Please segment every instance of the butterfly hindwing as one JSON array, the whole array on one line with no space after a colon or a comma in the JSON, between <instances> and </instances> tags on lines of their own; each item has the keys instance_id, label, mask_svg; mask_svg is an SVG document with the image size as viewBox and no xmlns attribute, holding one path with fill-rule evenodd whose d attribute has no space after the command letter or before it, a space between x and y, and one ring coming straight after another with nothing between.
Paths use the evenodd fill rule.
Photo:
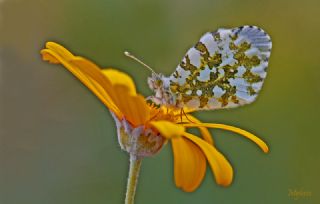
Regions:
<instances>
[{"instance_id":1,"label":"butterfly hindwing","mask_svg":"<svg viewBox=\"0 0 320 204\"><path fill-rule=\"evenodd\" d=\"M215 109L235 107L253 102L257 96L261 88L265 78L272 45L269 35L259 28L254 26L242 26L242 27L231 29L220 29L215 32L204 34L196 45L188 50L182 61L177 67L174 73L169 77L170 85L170 90L176 99L176 106L197 110L202 109Z\"/></svg>"}]
</instances>

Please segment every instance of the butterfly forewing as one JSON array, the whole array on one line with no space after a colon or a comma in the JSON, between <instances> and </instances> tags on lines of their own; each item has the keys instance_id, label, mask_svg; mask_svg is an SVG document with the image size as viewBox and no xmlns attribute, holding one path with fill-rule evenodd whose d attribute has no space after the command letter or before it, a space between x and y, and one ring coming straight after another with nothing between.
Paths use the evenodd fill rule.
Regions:
<instances>
[{"instance_id":1,"label":"butterfly forewing","mask_svg":"<svg viewBox=\"0 0 320 204\"><path fill-rule=\"evenodd\" d=\"M194 47L190 48L173 74L169 77L170 81L170 89L176 100L176 106L181 107L198 110L199 109L215 109L235 107L253 102L257 96L261 88L265 78L272 45L269 35L259 28L254 26L244 26L239 28L229 29L220 29L215 32L204 34L199 41Z\"/></svg>"}]
</instances>

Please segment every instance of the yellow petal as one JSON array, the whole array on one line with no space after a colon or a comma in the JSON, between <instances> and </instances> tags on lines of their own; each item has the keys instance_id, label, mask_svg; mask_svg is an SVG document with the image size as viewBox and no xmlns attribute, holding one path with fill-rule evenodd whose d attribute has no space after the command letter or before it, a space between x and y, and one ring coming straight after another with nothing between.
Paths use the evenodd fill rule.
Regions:
<instances>
[{"instance_id":1,"label":"yellow petal","mask_svg":"<svg viewBox=\"0 0 320 204\"><path fill-rule=\"evenodd\" d=\"M120 115L119 110L115 107L110 98L110 97L102 86L89 76L85 74L69 61L67 61L60 56L56 53L51 50L45 49L40 52L45 60L49 60L51 62L58 63L58 62L62 64L75 76L97 96L103 104L104 104L113 112L119 117L120 117Z\"/></svg>"},{"instance_id":2,"label":"yellow petal","mask_svg":"<svg viewBox=\"0 0 320 204\"><path fill-rule=\"evenodd\" d=\"M90 61L82 57L77 56L72 58L69 61L69 63L86 75L89 76L96 81L109 93L113 92L112 87L112 85L109 79L104 75L103 74L101 70L97 65ZM113 94L108 94L111 95Z\"/></svg>"},{"instance_id":3,"label":"yellow petal","mask_svg":"<svg viewBox=\"0 0 320 204\"><path fill-rule=\"evenodd\" d=\"M115 84L122 85L127 86L129 94L134 95L136 95L136 88L134 82L131 77L123 72L121 72L117 70L108 68L109 69L103 69L102 72L110 81L112 85L117 85Z\"/></svg>"},{"instance_id":4,"label":"yellow petal","mask_svg":"<svg viewBox=\"0 0 320 204\"><path fill-rule=\"evenodd\" d=\"M174 156L174 174L175 182L176 186L187 192L191 192L195 190L201 183L204 177L206 169L206 160L204 155L197 145L182 137L176 137L171 139L173 152Z\"/></svg>"},{"instance_id":5,"label":"yellow petal","mask_svg":"<svg viewBox=\"0 0 320 204\"><path fill-rule=\"evenodd\" d=\"M206 127L200 127L202 126L198 127L200 131L202 138L210 144L213 145L214 143L213 139L210 132L209 131ZM188 122L188 123L192 122L196 123L200 123L202 122L198 120L198 119L193 116L189 114L185 115L184 114L183 121L184 122Z\"/></svg>"},{"instance_id":6,"label":"yellow petal","mask_svg":"<svg viewBox=\"0 0 320 204\"><path fill-rule=\"evenodd\" d=\"M116 105L121 111L126 119L127 120L135 127L144 124L149 120L150 114L150 108L147 104L143 96L139 95L130 95L128 91L128 87L123 85L118 84L113 86L115 94L116 93L117 93L114 97L114 102Z\"/></svg>"},{"instance_id":7,"label":"yellow petal","mask_svg":"<svg viewBox=\"0 0 320 204\"><path fill-rule=\"evenodd\" d=\"M143 124L149 119L150 113L150 109L145 100L143 96L137 95L133 81L129 76L119 71L111 70L106 70L104 75L100 69L93 69L89 71L85 68L89 66L94 68L90 61L86 61L80 60L83 58L77 57L71 61L79 66L82 71L89 75L100 83L106 87L108 86L112 87L112 90L108 89L108 93L112 100L115 105L126 119L134 126L138 126ZM121 77L118 80L112 77ZM121 82L119 80L125 80Z\"/></svg>"},{"instance_id":8,"label":"yellow petal","mask_svg":"<svg viewBox=\"0 0 320 204\"><path fill-rule=\"evenodd\" d=\"M108 89L108 93L112 100L115 105L126 119L134 126L138 126L143 124L149 119L150 115L150 108L147 104L143 96L137 95L134 84L133 80L127 75L119 71L113 70L105 70L103 75L100 69L93 69L89 71L85 68L89 66L93 68L90 61L85 61L81 60L82 58L78 57L71 60L80 67L81 70L95 79L106 87L109 86L113 89ZM109 79L106 81L103 79Z\"/></svg>"},{"instance_id":9,"label":"yellow petal","mask_svg":"<svg viewBox=\"0 0 320 204\"><path fill-rule=\"evenodd\" d=\"M221 129L228 130L239 134L253 141L254 142L266 153L270 150L269 149L266 143L262 140L256 136L251 133L236 127L231 126L222 124L201 123L197 124L189 123L191 124L184 124L185 127L204 127Z\"/></svg>"},{"instance_id":10,"label":"yellow petal","mask_svg":"<svg viewBox=\"0 0 320 204\"><path fill-rule=\"evenodd\" d=\"M230 164L222 154L213 146L206 142L201 139L200 138L188 133L184 133L184 136L193 142L197 145L198 145L205 155L215 176L215 179L218 185L227 186L231 184L233 177L233 172L232 168Z\"/></svg>"},{"instance_id":11,"label":"yellow petal","mask_svg":"<svg viewBox=\"0 0 320 204\"><path fill-rule=\"evenodd\" d=\"M168 139L175 138L175 137L179 137L184 133L185 129L182 125L178 125L174 123L167 121L164 120L160 121L152 121L151 120L150 125L159 131L162 136Z\"/></svg>"},{"instance_id":12,"label":"yellow petal","mask_svg":"<svg viewBox=\"0 0 320 204\"><path fill-rule=\"evenodd\" d=\"M46 46L47 49L52 51L58 55L62 58L66 60L69 60L75 56L65 48L62 46L56 43L52 42L48 42L47 41ZM54 63L57 64L61 63L60 60L56 59L55 56L49 55L51 54L47 55L46 54L41 52L43 59L49 61L50 63Z\"/></svg>"},{"instance_id":13,"label":"yellow petal","mask_svg":"<svg viewBox=\"0 0 320 204\"><path fill-rule=\"evenodd\" d=\"M85 58L75 56L70 52L62 46L53 42L49 42L45 44L47 49L43 49L41 52L43 59L56 64L61 63L99 98L111 111L115 113L118 118L122 118L121 113L118 108L114 104L112 98L115 94L112 89L111 83L108 78L103 75L99 67Z\"/></svg>"}]
</instances>

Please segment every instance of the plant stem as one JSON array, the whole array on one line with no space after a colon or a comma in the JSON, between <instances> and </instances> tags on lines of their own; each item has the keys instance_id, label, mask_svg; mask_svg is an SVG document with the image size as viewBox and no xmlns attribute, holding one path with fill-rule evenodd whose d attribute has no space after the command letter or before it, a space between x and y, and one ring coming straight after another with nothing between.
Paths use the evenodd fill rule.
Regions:
<instances>
[{"instance_id":1,"label":"plant stem","mask_svg":"<svg viewBox=\"0 0 320 204\"><path fill-rule=\"evenodd\" d=\"M132 204L134 203L134 199L137 183L140 169L142 160L138 158L134 155L130 154L130 163L128 179L127 184L127 189L126 193L125 204Z\"/></svg>"}]
</instances>

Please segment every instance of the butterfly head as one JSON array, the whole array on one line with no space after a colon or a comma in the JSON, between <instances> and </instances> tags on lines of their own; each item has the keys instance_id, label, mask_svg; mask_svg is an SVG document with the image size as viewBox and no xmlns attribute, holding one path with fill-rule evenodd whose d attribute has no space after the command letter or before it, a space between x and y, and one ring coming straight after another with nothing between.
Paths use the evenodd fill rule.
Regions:
<instances>
[{"instance_id":1,"label":"butterfly head","mask_svg":"<svg viewBox=\"0 0 320 204\"><path fill-rule=\"evenodd\" d=\"M149 100L156 104L161 105L165 104L166 105L172 105L175 101L173 95L170 91L169 86L170 88L170 82L169 78L165 77L163 74L157 73L149 66L134 56L130 53L126 51L123 53L128 57L136 61L141 64L152 72L152 76L148 78L148 82L150 89L154 91L156 95L148 97Z\"/></svg>"},{"instance_id":2,"label":"butterfly head","mask_svg":"<svg viewBox=\"0 0 320 204\"><path fill-rule=\"evenodd\" d=\"M152 73L152 76L148 78L148 84L151 89L155 91L157 89L161 89L163 86L163 79L162 81L163 76L162 74Z\"/></svg>"},{"instance_id":3,"label":"butterfly head","mask_svg":"<svg viewBox=\"0 0 320 204\"><path fill-rule=\"evenodd\" d=\"M148 78L148 84L151 90L155 91L155 95L149 98L155 103L158 104L162 104L169 105L174 103L174 98L170 90L170 82L169 78L164 76L165 75L156 73L152 73L152 76Z\"/></svg>"}]
</instances>

